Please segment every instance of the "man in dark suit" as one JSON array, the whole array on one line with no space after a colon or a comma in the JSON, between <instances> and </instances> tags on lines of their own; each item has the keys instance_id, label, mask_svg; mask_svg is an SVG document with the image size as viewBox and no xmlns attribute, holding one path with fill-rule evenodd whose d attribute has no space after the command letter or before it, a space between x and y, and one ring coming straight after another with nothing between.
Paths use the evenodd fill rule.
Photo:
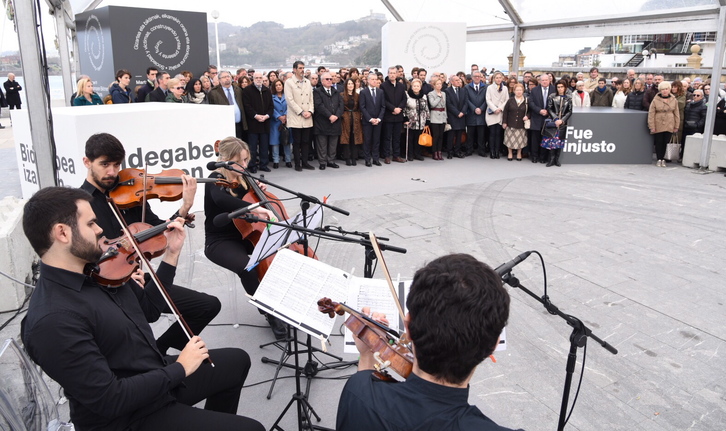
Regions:
<instances>
[{"instance_id":1,"label":"man in dark suit","mask_svg":"<svg viewBox=\"0 0 726 431\"><path fill-rule=\"evenodd\" d=\"M220 84L211 90L208 95L209 104L234 106L235 132L235 136L240 139L247 141L247 132L248 128L247 121L244 110L244 106L242 96L242 90L237 86L232 86L232 77L230 71L222 71L218 76Z\"/></svg>"},{"instance_id":2,"label":"man in dark suit","mask_svg":"<svg viewBox=\"0 0 726 431\"><path fill-rule=\"evenodd\" d=\"M466 157L461 146L462 135L466 127L466 115L468 111L467 92L463 89L461 79L456 75L452 75L450 79L451 85L445 90L446 96L447 116L448 122L451 127L449 134L447 148L447 158L450 159L454 156L461 158Z\"/></svg>"},{"instance_id":3,"label":"man in dark suit","mask_svg":"<svg viewBox=\"0 0 726 431\"><path fill-rule=\"evenodd\" d=\"M378 166L382 166L379 160L380 140L381 136L382 122L385 112L384 94L379 87L379 81L376 73L369 73L367 77L367 88L360 91L359 104L362 116L363 136L364 134L363 152L366 166L371 167L373 163Z\"/></svg>"},{"instance_id":4,"label":"man in dark suit","mask_svg":"<svg viewBox=\"0 0 726 431\"><path fill-rule=\"evenodd\" d=\"M135 102L146 102L146 96L150 93L155 89L155 84L158 71L159 70L155 67L152 66L147 68L146 73L147 79L146 83L139 88Z\"/></svg>"},{"instance_id":5,"label":"man in dark suit","mask_svg":"<svg viewBox=\"0 0 726 431\"><path fill-rule=\"evenodd\" d=\"M530 149L529 153L531 158L532 163L540 162L541 163L547 163L548 151L540 147L542 136L541 131L545 120L548 116L547 107L547 98L552 94L556 93L555 87L551 85L549 75L543 73L540 77L540 84L532 90L529 99L529 114L531 121L531 127L530 131L531 135Z\"/></svg>"},{"instance_id":6,"label":"man in dark suit","mask_svg":"<svg viewBox=\"0 0 726 431\"><path fill-rule=\"evenodd\" d=\"M391 160L405 164L406 160L400 157L400 142L402 127L404 120L404 110L407 102L406 95L406 83L402 80L398 80L398 72L397 67L389 67L388 72L388 79L382 84L381 88L384 94L385 109L383 121L384 163L390 164Z\"/></svg>"},{"instance_id":7,"label":"man in dark suit","mask_svg":"<svg viewBox=\"0 0 726 431\"><path fill-rule=\"evenodd\" d=\"M313 121L317 144L316 146L320 170L324 170L326 166L332 168L340 167L334 162L338 140L342 132L341 119L343 112L343 103L339 93L333 84L332 74L329 72L324 72L320 79L322 86L313 90L314 106L314 110Z\"/></svg>"},{"instance_id":8,"label":"man in dark suit","mask_svg":"<svg viewBox=\"0 0 726 431\"><path fill-rule=\"evenodd\" d=\"M468 84L465 88L467 96L468 112L466 116L467 135L466 152L467 157L473 153L475 145L479 155L485 157L486 149L485 143L486 139L485 133L486 129L485 115L487 107L486 96L487 84L481 80L481 73L477 70L472 73L472 83Z\"/></svg>"},{"instance_id":9,"label":"man in dark suit","mask_svg":"<svg viewBox=\"0 0 726 431\"><path fill-rule=\"evenodd\" d=\"M258 168L257 159L259 154L259 170L267 172L270 172L268 156L269 150L270 120L273 114L273 105L272 94L268 87L263 85L263 76L262 72L254 72L253 77L253 85L249 85L242 90L244 110L247 117L248 129L248 142L250 149L250 155L251 159L248 168L252 173L256 173Z\"/></svg>"},{"instance_id":10,"label":"man in dark suit","mask_svg":"<svg viewBox=\"0 0 726 431\"><path fill-rule=\"evenodd\" d=\"M157 87L146 96L145 99L146 102L166 102L166 98L168 90L167 84L170 78L169 73L165 72L159 72L157 75Z\"/></svg>"}]
</instances>

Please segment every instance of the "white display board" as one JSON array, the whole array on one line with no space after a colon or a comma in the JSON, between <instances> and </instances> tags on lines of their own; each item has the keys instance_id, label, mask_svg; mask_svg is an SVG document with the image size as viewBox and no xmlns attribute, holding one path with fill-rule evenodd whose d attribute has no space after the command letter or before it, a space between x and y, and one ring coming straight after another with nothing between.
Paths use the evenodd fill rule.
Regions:
<instances>
[{"instance_id":1,"label":"white display board","mask_svg":"<svg viewBox=\"0 0 726 431\"><path fill-rule=\"evenodd\" d=\"M57 151L56 157L61 185L79 187L85 179L87 171L83 163L85 143L90 136L96 133L110 133L120 140L127 152L122 168L147 168L149 174L157 174L166 169L181 169L198 178L208 177L209 171L205 168L208 162L216 159L214 152L214 141L235 135L234 110L229 106L164 103L140 103L134 104L53 108L54 137ZM23 119L14 114L13 118L21 186L24 198L29 198L38 188L35 161L35 149L31 143L27 116ZM180 206L179 202L160 202L153 199L150 203L155 213L162 217L172 214ZM204 186L199 186L192 211L203 211ZM18 127L24 122L25 127Z\"/></svg>"},{"instance_id":2,"label":"white display board","mask_svg":"<svg viewBox=\"0 0 726 431\"><path fill-rule=\"evenodd\" d=\"M465 63L466 39L466 23L436 22L388 22L382 28L382 62L384 77L389 66L402 65L407 77L413 67L424 67L430 76L432 72L444 72L450 75L461 70L468 70Z\"/></svg>"}]
</instances>

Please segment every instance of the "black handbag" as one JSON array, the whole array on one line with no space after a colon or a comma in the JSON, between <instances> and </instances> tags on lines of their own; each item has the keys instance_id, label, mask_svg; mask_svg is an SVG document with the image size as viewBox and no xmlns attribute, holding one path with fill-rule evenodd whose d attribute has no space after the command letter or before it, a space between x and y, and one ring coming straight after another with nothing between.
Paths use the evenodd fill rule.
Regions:
<instances>
[{"instance_id":1,"label":"black handbag","mask_svg":"<svg viewBox=\"0 0 726 431\"><path fill-rule=\"evenodd\" d=\"M557 134L559 129L556 122L561 116L562 110L562 104L563 100L560 97L560 104L558 113L558 117L554 119L545 119L542 130L542 136L545 137L554 138Z\"/></svg>"},{"instance_id":2,"label":"black handbag","mask_svg":"<svg viewBox=\"0 0 726 431\"><path fill-rule=\"evenodd\" d=\"M289 136L288 129L285 124L281 123L278 127L279 133L280 131L279 138L279 144L284 146L288 144Z\"/></svg>"}]
</instances>

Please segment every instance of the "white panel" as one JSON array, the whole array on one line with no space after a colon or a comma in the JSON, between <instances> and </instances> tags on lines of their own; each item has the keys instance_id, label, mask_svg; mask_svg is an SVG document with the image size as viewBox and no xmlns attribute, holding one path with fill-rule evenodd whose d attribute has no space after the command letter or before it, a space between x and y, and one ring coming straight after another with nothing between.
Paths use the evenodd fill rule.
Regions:
<instances>
[{"instance_id":1,"label":"white panel","mask_svg":"<svg viewBox=\"0 0 726 431\"><path fill-rule=\"evenodd\" d=\"M389 22L382 27L382 63L384 76L388 67L399 64L403 66L407 75L413 67L424 67L430 72L435 71L442 71L450 73L460 70L465 67L466 35L466 23Z\"/></svg>"}]
</instances>

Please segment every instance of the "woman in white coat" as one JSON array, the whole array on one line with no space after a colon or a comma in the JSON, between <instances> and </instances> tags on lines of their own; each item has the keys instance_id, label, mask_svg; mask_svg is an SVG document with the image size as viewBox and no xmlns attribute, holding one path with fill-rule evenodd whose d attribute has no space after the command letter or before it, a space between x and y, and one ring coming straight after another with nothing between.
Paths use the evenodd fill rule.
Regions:
<instances>
[{"instance_id":1,"label":"woman in white coat","mask_svg":"<svg viewBox=\"0 0 726 431\"><path fill-rule=\"evenodd\" d=\"M576 91L572 93L573 106L578 107L587 107L591 106L589 93L585 90L583 81L578 81L576 84Z\"/></svg>"},{"instance_id":2,"label":"woman in white coat","mask_svg":"<svg viewBox=\"0 0 726 431\"><path fill-rule=\"evenodd\" d=\"M504 135L502 125L502 112L509 98L509 93L508 88L503 84L504 76L501 72L497 72L492 76L491 83L487 88L486 96L487 108L485 119L487 125L489 129L490 156L492 159L500 157L500 152L502 151Z\"/></svg>"}]
</instances>

